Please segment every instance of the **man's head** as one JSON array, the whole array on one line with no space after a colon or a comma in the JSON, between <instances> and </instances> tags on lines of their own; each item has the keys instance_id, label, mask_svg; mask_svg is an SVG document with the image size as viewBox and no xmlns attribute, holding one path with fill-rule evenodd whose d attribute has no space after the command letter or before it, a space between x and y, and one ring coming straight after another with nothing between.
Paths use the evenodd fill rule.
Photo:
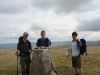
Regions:
<instances>
[{"instance_id":1,"label":"man's head","mask_svg":"<svg viewBox=\"0 0 100 75\"><path fill-rule=\"evenodd\" d=\"M27 32L24 32L23 35L23 40L27 40L29 35Z\"/></svg>"},{"instance_id":2,"label":"man's head","mask_svg":"<svg viewBox=\"0 0 100 75\"><path fill-rule=\"evenodd\" d=\"M45 31L41 31L41 37L44 38L46 34L46 32Z\"/></svg>"},{"instance_id":3,"label":"man's head","mask_svg":"<svg viewBox=\"0 0 100 75\"><path fill-rule=\"evenodd\" d=\"M78 33L77 32L73 32L72 35L73 40L76 40L78 35Z\"/></svg>"}]
</instances>

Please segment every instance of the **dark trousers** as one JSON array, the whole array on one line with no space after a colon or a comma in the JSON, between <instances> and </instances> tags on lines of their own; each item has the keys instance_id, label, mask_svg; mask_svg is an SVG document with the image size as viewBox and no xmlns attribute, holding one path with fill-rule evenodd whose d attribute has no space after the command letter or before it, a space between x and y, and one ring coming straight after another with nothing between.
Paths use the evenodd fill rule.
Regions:
<instances>
[{"instance_id":1,"label":"dark trousers","mask_svg":"<svg viewBox=\"0 0 100 75\"><path fill-rule=\"evenodd\" d=\"M20 63L21 67L22 75L29 75L30 71L30 67L31 59L30 57L20 57Z\"/></svg>"}]
</instances>

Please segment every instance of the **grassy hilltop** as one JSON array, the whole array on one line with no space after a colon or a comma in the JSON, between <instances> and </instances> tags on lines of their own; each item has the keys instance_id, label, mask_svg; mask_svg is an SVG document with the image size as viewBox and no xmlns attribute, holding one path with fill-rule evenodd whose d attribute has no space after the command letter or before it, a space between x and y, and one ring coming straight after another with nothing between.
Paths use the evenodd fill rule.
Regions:
<instances>
[{"instance_id":1,"label":"grassy hilltop","mask_svg":"<svg viewBox=\"0 0 100 75\"><path fill-rule=\"evenodd\" d=\"M60 75L73 75L73 70L71 66L71 57L67 58L66 59L66 55L65 53L68 48L69 47L63 46L58 46L60 47L56 47L52 48L52 58L53 62L55 65L59 74ZM88 49L88 56L85 56L85 54L82 58L83 64L84 74L87 75L100 75L100 47L98 46L89 46ZM0 49L0 75L16 75L16 57L14 53L15 53L16 49Z\"/></svg>"}]
</instances>

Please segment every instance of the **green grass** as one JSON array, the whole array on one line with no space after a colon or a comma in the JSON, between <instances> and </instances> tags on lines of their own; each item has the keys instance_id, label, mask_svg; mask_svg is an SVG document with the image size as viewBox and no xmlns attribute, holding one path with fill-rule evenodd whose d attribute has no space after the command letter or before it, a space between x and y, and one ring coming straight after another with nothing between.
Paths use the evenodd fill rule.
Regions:
<instances>
[{"instance_id":1,"label":"green grass","mask_svg":"<svg viewBox=\"0 0 100 75\"><path fill-rule=\"evenodd\" d=\"M67 46L58 46L60 47L55 47L51 49L52 55L52 59L54 64L55 64L57 71L59 74L60 75L72 75L74 74L73 71L71 64L71 57L67 58L66 59L66 55L65 53L68 48ZM82 56L83 66L84 74L87 75L100 75L100 47L98 46L89 46L88 49L88 56ZM14 53L15 53L16 49L0 49L0 75L16 75L16 57Z\"/></svg>"}]
</instances>

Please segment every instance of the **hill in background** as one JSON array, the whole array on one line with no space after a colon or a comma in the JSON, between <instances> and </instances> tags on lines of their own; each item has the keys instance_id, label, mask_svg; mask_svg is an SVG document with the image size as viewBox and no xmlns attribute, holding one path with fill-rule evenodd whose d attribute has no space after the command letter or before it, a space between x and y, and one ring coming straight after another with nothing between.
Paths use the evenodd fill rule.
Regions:
<instances>
[{"instance_id":1,"label":"hill in background","mask_svg":"<svg viewBox=\"0 0 100 75\"><path fill-rule=\"evenodd\" d=\"M16 48L17 47L17 43L14 43L10 44L0 44L0 48ZM71 44L71 41L65 41L63 42L52 42L52 46L53 46L66 45L66 46ZM87 41L88 46L89 45L93 45L98 46L100 45L100 41ZM35 47L35 42L32 42L32 47Z\"/></svg>"}]
</instances>

